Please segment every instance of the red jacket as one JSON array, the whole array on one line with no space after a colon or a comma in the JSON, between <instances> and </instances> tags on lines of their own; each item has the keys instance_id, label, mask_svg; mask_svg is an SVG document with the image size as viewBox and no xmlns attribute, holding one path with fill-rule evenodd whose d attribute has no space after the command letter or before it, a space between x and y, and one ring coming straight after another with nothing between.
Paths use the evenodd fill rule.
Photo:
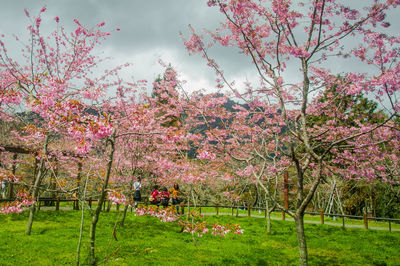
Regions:
<instances>
[{"instance_id":1,"label":"red jacket","mask_svg":"<svg viewBox=\"0 0 400 266\"><path fill-rule=\"evenodd\" d=\"M153 202L158 202L160 199L160 194L158 190L155 190L152 192Z\"/></svg>"}]
</instances>

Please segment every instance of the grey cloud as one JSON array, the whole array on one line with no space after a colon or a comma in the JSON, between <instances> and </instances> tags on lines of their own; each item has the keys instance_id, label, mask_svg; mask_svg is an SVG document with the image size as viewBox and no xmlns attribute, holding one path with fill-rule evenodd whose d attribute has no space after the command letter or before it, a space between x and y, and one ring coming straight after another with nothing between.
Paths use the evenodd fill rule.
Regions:
<instances>
[{"instance_id":1,"label":"grey cloud","mask_svg":"<svg viewBox=\"0 0 400 266\"><path fill-rule=\"evenodd\" d=\"M113 33L101 46L122 58L125 54L131 56L136 54L158 52L146 60L153 62L139 62L146 66L153 65L157 54L162 58L166 54L171 54L175 56L174 60L188 76L194 76L203 75L213 83L214 77L213 73L206 65L205 61L199 56L189 56L178 33L182 32L185 37L189 37L188 25L190 24L200 32L204 28L215 29L223 18L217 9L207 7L206 1L172 0L134 0L121 0L117 1L105 0L90 1L74 0L22 0L18 1L2 1L3 8L0 12L0 25L7 25L8 28L0 27L0 31L9 34L14 33L18 35L23 34L28 22L22 9L27 8L33 16L38 13L41 7L46 6L47 10L43 20L47 22L43 26L51 29L56 26L52 20L55 16L59 16L62 23L67 29L72 30L75 26L73 19L77 18L84 26L91 26L104 21L106 22L105 29ZM227 72L239 72L244 71L251 65L243 63L237 55L236 51L222 48L217 48L212 51L218 61L223 62ZM149 69L150 75L154 75L153 69ZM115 31L118 27L121 31ZM140 73L146 71L141 69Z\"/></svg>"},{"instance_id":2,"label":"grey cloud","mask_svg":"<svg viewBox=\"0 0 400 266\"><path fill-rule=\"evenodd\" d=\"M66 28L72 30L75 26L73 20L75 17L88 27L104 21L106 22L105 29L113 33L102 45L105 51L112 54L104 54L108 56L116 56L119 62L123 62L127 59L134 58L139 61L133 62L136 66L136 71L133 75L138 78L147 78L151 80L159 69L155 67L158 57L167 59L172 55L172 60L186 76L206 79L213 85L215 77L213 71L208 68L205 61L199 55L189 56L179 35L181 31L185 37L189 37L188 24L190 24L200 32L204 28L214 30L223 19L217 8L208 8L205 0L84 0L0 0L1 5L0 14L0 32L10 34L14 33L18 35L24 32L28 21L22 9L27 8L33 15L37 14L42 6L47 6L48 10L45 15L44 26L50 29L55 27L55 23L51 20L56 16L60 16L62 23ZM255 78L251 75L257 76L251 63L250 58L243 55L239 55L235 49L218 47L213 48L210 52L225 71L228 76L240 77L246 74L250 80ZM389 16L397 21L398 9L394 12L390 12ZM390 29L398 34L400 23ZM121 31L115 31L118 27Z\"/></svg>"}]
</instances>

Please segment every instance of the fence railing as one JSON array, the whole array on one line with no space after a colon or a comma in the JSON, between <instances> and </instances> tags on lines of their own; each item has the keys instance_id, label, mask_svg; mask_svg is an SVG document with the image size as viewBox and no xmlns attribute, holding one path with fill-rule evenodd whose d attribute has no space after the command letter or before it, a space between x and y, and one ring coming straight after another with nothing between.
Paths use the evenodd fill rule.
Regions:
<instances>
[{"instance_id":1,"label":"fence railing","mask_svg":"<svg viewBox=\"0 0 400 266\"><path fill-rule=\"evenodd\" d=\"M363 220L364 229L368 229L369 221L375 221L388 222L388 230L392 232L392 223L400 224L400 219L389 218L381 217L371 217L366 214L362 216L351 215L335 214L325 213L322 211L318 212L305 212L305 214L316 216L320 216L320 223L323 224L325 223L325 217L334 217L342 219L342 227L345 228L345 219ZM263 211L266 218L267 214L266 208L246 206L211 205L210 205L199 205L195 208L201 213L203 208L215 208L216 215L220 215L220 209L231 209L232 216L235 215L235 210L238 217L239 210L243 210L247 211L247 216L251 217L251 211ZM78 208L79 201L76 199L61 198L39 198L37 202L39 211L43 202L46 206L46 203L50 203L50 205L55 206L55 210L59 210L60 204L62 202L73 202L73 209ZM187 207L189 213L191 208L194 208L194 206L187 206L180 204L181 208L180 209L181 214L185 214L185 207ZM97 202L98 200L90 198L86 199L90 207L93 202ZM285 220L286 215L285 211L274 210L274 212L282 212L282 220ZM0 202L11 202L15 199L0 199ZM138 203L149 205L147 204L151 204L146 200ZM106 200L103 207L106 208L106 204L109 202ZM119 204L115 207L119 210Z\"/></svg>"},{"instance_id":2,"label":"fence railing","mask_svg":"<svg viewBox=\"0 0 400 266\"><path fill-rule=\"evenodd\" d=\"M400 219L389 218L381 217L371 217L366 214L362 216L351 215L335 214L325 213L322 211L318 212L305 212L305 214L311 215L320 216L320 223L323 224L325 223L325 217L332 217L341 218L342 222L342 227L345 228L345 219L363 220L364 229L368 229L369 221L375 221L388 222L388 229L391 233L392 229L392 223L400 224ZM251 217L251 211L263 211L266 218L267 214L266 208L245 206L235 206L213 205L204 205L200 206L196 206L200 213L202 212L202 208L215 208L216 215L219 215L221 208L227 209L231 209L232 216L235 215L235 209L236 211L236 216L238 216L238 210L243 210L247 211L247 216ZM282 212L282 220L285 220L286 214L284 211L275 210L274 212Z\"/></svg>"}]
</instances>

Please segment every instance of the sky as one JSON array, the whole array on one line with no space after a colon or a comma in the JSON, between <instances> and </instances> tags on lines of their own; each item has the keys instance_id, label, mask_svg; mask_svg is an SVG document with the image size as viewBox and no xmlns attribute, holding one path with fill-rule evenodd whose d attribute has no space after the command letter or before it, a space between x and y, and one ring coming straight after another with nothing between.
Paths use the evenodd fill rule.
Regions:
<instances>
[{"instance_id":1,"label":"sky","mask_svg":"<svg viewBox=\"0 0 400 266\"><path fill-rule=\"evenodd\" d=\"M138 80L146 79L151 83L163 70L158 61L169 63L177 70L183 80L187 81L185 87L190 91L201 89L211 91L215 86L215 76L214 71L207 67L204 59L199 55L190 56L184 47L180 32L186 37L191 36L188 28L189 24L199 31L203 29L215 30L224 19L218 8L208 8L206 0L0 0L1 5L0 14L0 34L23 36L27 36L26 28L29 22L24 13L24 8L28 9L32 16L37 15L42 7L46 6L47 10L44 16L42 25L49 30L55 30L56 24L53 19L56 15L60 17L60 22L68 29L72 30L76 27L72 19L77 18L83 25L90 27L104 21L106 25L104 30L112 32L110 37L100 45L99 54L114 58L108 63L112 66L121 65L127 62L134 65L123 73L124 78ZM211 53L228 77L229 81L235 80L239 87L245 80L257 81L257 76L249 58L239 54L232 48L216 46ZM338 72L347 69L351 71L358 68L358 65L334 63L329 67ZM393 22L400 18L400 7L390 13ZM397 35L400 31L400 23L394 23L390 30ZM360 5L365 0L352 0L348 2L355 6ZM12 45L9 50L19 51ZM288 79L295 75L289 72ZM115 30L120 27L120 31Z\"/></svg>"},{"instance_id":2,"label":"sky","mask_svg":"<svg viewBox=\"0 0 400 266\"><path fill-rule=\"evenodd\" d=\"M207 89L214 86L215 74L206 64L205 60L198 55L190 56L184 47L180 32L186 37L190 36L188 25L192 25L197 30L208 29L212 30L218 27L223 18L218 9L208 7L205 0L78 0L0 0L1 5L0 14L0 34L23 36L27 36L26 28L29 22L24 13L24 7L28 10L32 16L37 15L42 7L46 6L47 10L42 17L44 22L42 25L49 30L55 29L56 24L53 20L54 16L59 16L62 25L72 30L76 26L72 19L77 18L84 26L91 27L103 21L106 23L104 30L112 32L110 37L100 45L102 55L114 58L108 63L112 65L123 64L127 62L132 63L133 67L125 71L124 76L138 80L145 79L151 82L164 70L158 63L160 59L166 63L171 63L180 74L181 78L187 81L186 85L190 90ZM218 47L214 52L220 62L224 62L226 71L232 73L238 77L245 77L250 67L248 58L238 57L235 51ZM14 47L8 47L10 51ZM120 31L115 30L120 27Z\"/></svg>"}]
</instances>

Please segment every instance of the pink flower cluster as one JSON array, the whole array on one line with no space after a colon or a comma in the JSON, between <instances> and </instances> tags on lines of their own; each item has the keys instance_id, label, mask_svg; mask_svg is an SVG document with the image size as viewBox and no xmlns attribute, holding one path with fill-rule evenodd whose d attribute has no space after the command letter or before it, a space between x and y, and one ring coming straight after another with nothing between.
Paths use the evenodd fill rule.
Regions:
<instances>
[{"instance_id":1,"label":"pink flower cluster","mask_svg":"<svg viewBox=\"0 0 400 266\"><path fill-rule=\"evenodd\" d=\"M244 230L239 227L241 226L237 224L233 224L221 225L217 223L212 228L211 234L216 235L224 236L229 233L231 232L235 234L243 234L243 232Z\"/></svg>"},{"instance_id":2,"label":"pink flower cluster","mask_svg":"<svg viewBox=\"0 0 400 266\"><path fill-rule=\"evenodd\" d=\"M240 195L237 194L233 192L224 191L226 192L223 192L224 196L225 196L229 199L235 202L239 202L241 198Z\"/></svg>"},{"instance_id":3,"label":"pink flower cluster","mask_svg":"<svg viewBox=\"0 0 400 266\"><path fill-rule=\"evenodd\" d=\"M192 234L197 233L197 236L200 237L209 232L209 228L208 230L206 221L200 222L195 222L193 223L189 221L182 221L181 220L180 225L183 229L183 232L192 233Z\"/></svg>"},{"instance_id":4,"label":"pink flower cluster","mask_svg":"<svg viewBox=\"0 0 400 266\"><path fill-rule=\"evenodd\" d=\"M156 217L161 221L164 222L174 222L178 220L179 218L174 208L159 208L155 206L151 206L147 207L143 206L143 207L137 209L136 215L139 216L147 215L151 216Z\"/></svg>"},{"instance_id":5,"label":"pink flower cluster","mask_svg":"<svg viewBox=\"0 0 400 266\"><path fill-rule=\"evenodd\" d=\"M18 202L12 202L14 203L7 204L0 207L0 214L20 213L24 210L23 209L22 203Z\"/></svg>"},{"instance_id":6,"label":"pink flower cluster","mask_svg":"<svg viewBox=\"0 0 400 266\"><path fill-rule=\"evenodd\" d=\"M113 205L118 204L125 205L127 204L127 200L125 196L119 193L111 193L108 197L108 198L112 203Z\"/></svg>"},{"instance_id":7,"label":"pink flower cluster","mask_svg":"<svg viewBox=\"0 0 400 266\"><path fill-rule=\"evenodd\" d=\"M22 200L21 204L26 207L33 205L35 202L35 200L27 198L26 198Z\"/></svg>"},{"instance_id":8,"label":"pink flower cluster","mask_svg":"<svg viewBox=\"0 0 400 266\"><path fill-rule=\"evenodd\" d=\"M213 160L217 157L216 156L214 153L204 150L200 152L197 156L198 159L206 159Z\"/></svg>"},{"instance_id":9,"label":"pink flower cluster","mask_svg":"<svg viewBox=\"0 0 400 266\"><path fill-rule=\"evenodd\" d=\"M3 169L0 169L0 185L3 182L18 182L19 180L19 178L11 173L11 171Z\"/></svg>"},{"instance_id":10,"label":"pink flower cluster","mask_svg":"<svg viewBox=\"0 0 400 266\"><path fill-rule=\"evenodd\" d=\"M236 224L231 224L221 225L217 223L211 226L211 232L207 225L207 221L204 220L204 215L195 211L189 214L188 220L182 220L178 223L182 228L184 232L193 233L191 234L197 233L197 237L201 237L206 233L210 232L214 235L218 235L223 237L230 232L236 234L242 234L244 230L240 228L240 225Z\"/></svg>"},{"instance_id":11,"label":"pink flower cluster","mask_svg":"<svg viewBox=\"0 0 400 266\"><path fill-rule=\"evenodd\" d=\"M20 213L22 212L24 207L28 207L34 204L36 200L29 198L29 194L25 191L21 191L16 194L16 200L12 202L3 204L0 208L0 214Z\"/></svg>"}]
</instances>

